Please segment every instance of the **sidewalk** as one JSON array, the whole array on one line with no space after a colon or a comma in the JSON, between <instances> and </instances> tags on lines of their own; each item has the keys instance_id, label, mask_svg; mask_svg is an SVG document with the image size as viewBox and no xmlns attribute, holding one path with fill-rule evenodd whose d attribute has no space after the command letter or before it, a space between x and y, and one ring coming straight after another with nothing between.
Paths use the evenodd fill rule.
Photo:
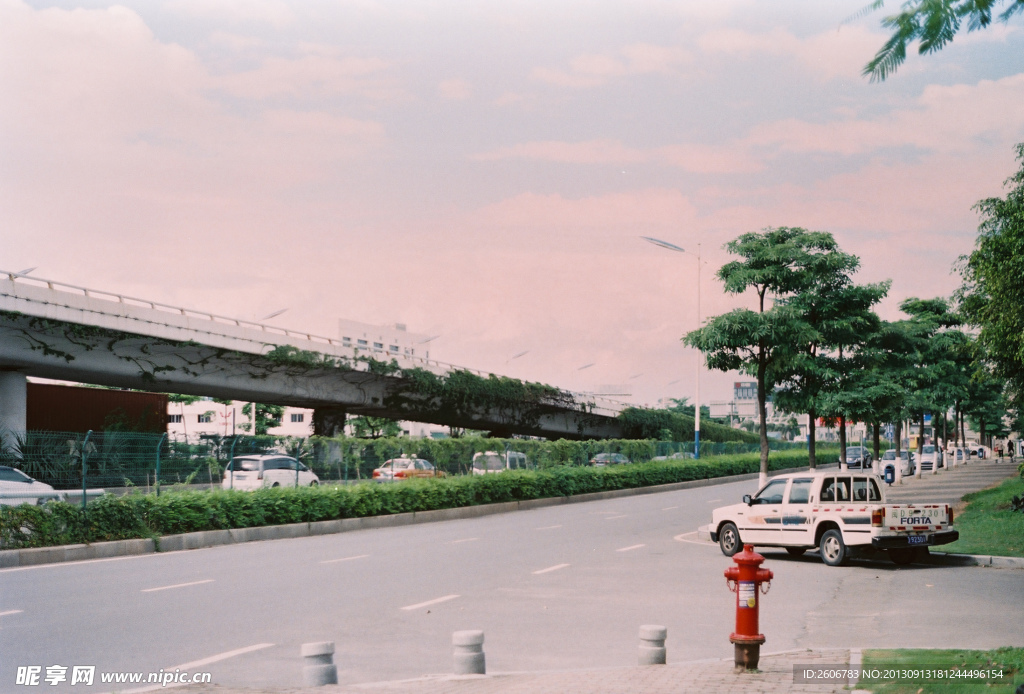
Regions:
<instances>
[{"instance_id":1,"label":"sidewalk","mask_svg":"<svg viewBox=\"0 0 1024 694\"><path fill-rule=\"evenodd\" d=\"M370 694L392 692L414 694L693 694L779 693L792 692L827 693L847 691L846 682L825 684L794 684L794 665L809 665L815 668L846 668L851 653L844 649L795 651L761 656L758 672L736 674L733 670L732 659L640 667L566 671L510 673L476 676L436 675L407 680L280 690L238 689L204 685L188 687L183 691L200 694Z\"/></svg>"}]
</instances>

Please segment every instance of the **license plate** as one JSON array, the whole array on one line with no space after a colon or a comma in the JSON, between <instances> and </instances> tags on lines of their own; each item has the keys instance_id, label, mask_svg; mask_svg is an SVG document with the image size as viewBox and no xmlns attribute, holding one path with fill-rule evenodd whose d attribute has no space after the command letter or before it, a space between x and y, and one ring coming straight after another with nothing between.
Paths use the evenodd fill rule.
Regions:
<instances>
[{"instance_id":1,"label":"license plate","mask_svg":"<svg viewBox=\"0 0 1024 694\"><path fill-rule=\"evenodd\" d=\"M908 541L910 545L920 545L927 544L928 540L928 536L909 536Z\"/></svg>"}]
</instances>

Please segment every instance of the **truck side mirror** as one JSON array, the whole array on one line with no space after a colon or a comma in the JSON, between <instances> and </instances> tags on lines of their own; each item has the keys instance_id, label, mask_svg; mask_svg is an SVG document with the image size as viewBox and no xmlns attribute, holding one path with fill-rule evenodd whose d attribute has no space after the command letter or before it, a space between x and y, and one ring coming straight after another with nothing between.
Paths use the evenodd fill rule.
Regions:
<instances>
[{"instance_id":1,"label":"truck side mirror","mask_svg":"<svg viewBox=\"0 0 1024 694\"><path fill-rule=\"evenodd\" d=\"M747 494L742 497L742 500L746 505L751 506L752 504L752 498L750 494Z\"/></svg>"}]
</instances>

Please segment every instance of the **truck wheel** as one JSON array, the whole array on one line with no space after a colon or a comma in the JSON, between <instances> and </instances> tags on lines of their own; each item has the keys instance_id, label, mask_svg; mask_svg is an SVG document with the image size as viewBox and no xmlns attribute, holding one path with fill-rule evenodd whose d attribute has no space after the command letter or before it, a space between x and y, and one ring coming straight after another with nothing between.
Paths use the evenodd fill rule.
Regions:
<instances>
[{"instance_id":1,"label":"truck wheel","mask_svg":"<svg viewBox=\"0 0 1024 694\"><path fill-rule=\"evenodd\" d=\"M725 523L722 527L719 533L719 542L721 550L725 556L731 557L741 550L742 546L737 527L732 523Z\"/></svg>"},{"instance_id":2,"label":"truck wheel","mask_svg":"<svg viewBox=\"0 0 1024 694\"><path fill-rule=\"evenodd\" d=\"M847 549L843 541L840 531L833 529L827 531L822 535L820 543L820 552L822 560L827 566L838 566L846 564L849 558Z\"/></svg>"},{"instance_id":3,"label":"truck wheel","mask_svg":"<svg viewBox=\"0 0 1024 694\"><path fill-rule=\"evenodd\" d=\"M801 556L806 552L807 548L803 547L787 547L786 550L789 555L793 557L797 557Z\"/></svg>"},{"instance_id":4,"label":"truck wheel","mask_svg":"<svg viewBox=\"0 0 1024 694\"><path fill-rule=\"evenodd\" d=\"M911 563L915 560L915 548L911 548L895 548L887 550L889 557L894 564L901 565L907 565Z\"/></svg>"}]
</instances>

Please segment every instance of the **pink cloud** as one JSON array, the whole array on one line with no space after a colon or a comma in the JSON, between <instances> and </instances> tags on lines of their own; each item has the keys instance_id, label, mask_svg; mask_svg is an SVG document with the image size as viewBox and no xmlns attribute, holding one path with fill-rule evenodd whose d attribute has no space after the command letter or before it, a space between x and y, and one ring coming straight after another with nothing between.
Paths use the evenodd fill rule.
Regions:
<instances>
[{"instance_id":1,"label":"pink cloud","mask_svg":"<svg viewBox=\"0 0 1024 694\"><path fill-rule=\"evenodd\" d=\"M657 73L669 74L680 66L691 61L690 53L682 48L674 46L660 46L652 44L641 43L625 46L615 54L584 54L576 56L570 60L568 69L559 69L547 67L536 67L530 75L535 80L559 86L575 88L586 88L600 86L612 79L630 75Z\"/></svg>"},{"instance_id":2,"label":"pink cloud","mask_svg":"<svg viewBox=\"0 0 1024 694\"><path fill-rule=\"evenodd\" d=\"M622 165L642 163L652 163L665 164L698 173L731 173L757 171L762 167L757 161L739 149L695 144L671 145L657 148L641 149L629 147L616 140L595 140L575 143L554 141L526 142L474 155L472 159L476 161L497 161L511 159L523 159L578 164L607 164Z\"/></svg>"},{"instance_id":3,"label":"pink cloud","mask_svg":"<svg viewBox=\"0 0 1024 694\"><path fill-rule=\"evenodd\" d=\"M794 152L820 152L850 155L892 147L913 146L937 152L968 152L975 148L978 139L1001 141L1006 147L1024 137L1024 81L1023 73L996 80L983 80L974 85L962 84L949 86L933 85L926 87L914 106L895 110L882 116L865 119L852 118L823 123L814 123L793 118L757 126L752 129L744 143L754 147L769 147Z\"/></svg>"},{"instance_id":4,"label":"pink cloud","mask_svg":"<svg viewBox=\"0 0 1024 694\"><path fill-rule=\"evenodd\" d=\"M245 98L292 97L345 94L351 94L376 99L389 99L398 97L401 92L382 75L389 66L386 60L346 56L331 48L307 44L303 46L303 54L297 57L267 57L256 69L221 75L214 80L215 86L231 94Z\"/></svg>"},{"instance_id":5,"label":"pink cloud","mask_svg":"<svg viewBox=\"0 0 1024 694\"><path fill-rule=\"evenodd\" d=\"M824 32L805 38L798 38L787 30L776 28L766 32L750 32L740 29L723 29L711 31L701 36L696 43L705 53L734 55L746 59L759 55L790 56L823 80L842 77L859 79L864 65L885 41L887 37L883 34L870 31L858 26L837 26L835 30Z\"/></svg>"}]
</instances>

